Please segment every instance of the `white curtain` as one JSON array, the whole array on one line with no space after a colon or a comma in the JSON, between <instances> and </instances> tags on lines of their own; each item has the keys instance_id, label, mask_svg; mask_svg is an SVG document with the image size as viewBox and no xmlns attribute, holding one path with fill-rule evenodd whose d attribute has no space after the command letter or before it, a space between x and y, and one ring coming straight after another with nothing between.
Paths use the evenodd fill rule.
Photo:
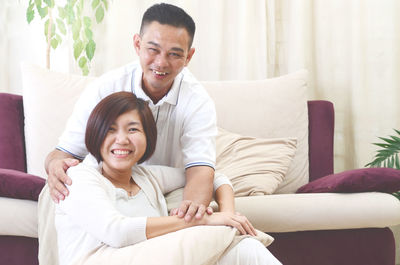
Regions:
<instances>
[{"instance_id":1,"label":"white curtain","mask_svg":"<svg viewBox=\"0 0 400 265\"><path fill-rule=\"evenodd\" d=\"M181 6L194 18L197 28L194 44L196 52L189 67L200 80L262 79L282 75L305 67L310 72L309 99L328 99L334 103L336 118L335 141L335 172L363 166L372 159L375 148L371 143L378 141L377 136L385 136L392 133L392 128L400 129L400 73L400 1L393 0L209 0L176 0L167 2ZM24 60L45 66L45 44L42 21L36 19L28 26L25 16L27 1L2 0L0 4L0 92L21 93L19 63ZM142 14L150 5L160 1L148 0L131 1L113 0L102 24L95 26L96 53L92 65L91 75L98 75L136 59L136 55L132 47L132 37L139 29ZM52 70L80 74L80 70L72 59L71 42L67 39L51 56Z\"/></svg>"}]
</instances>

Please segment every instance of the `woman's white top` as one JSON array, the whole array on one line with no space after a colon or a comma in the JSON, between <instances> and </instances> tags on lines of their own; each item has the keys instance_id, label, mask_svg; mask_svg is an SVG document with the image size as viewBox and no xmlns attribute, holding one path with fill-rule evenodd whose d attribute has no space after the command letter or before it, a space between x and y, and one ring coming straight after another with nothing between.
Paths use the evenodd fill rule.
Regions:
<instances>
[{"instance_id":1,"label":"woman's white top","mask_svg":"<svg viewBox=\"0 0 400 265\"><path fill-rule=\"evenodd\" d=\"M67 174L72 180L72 185L68 187L70 194L56 206L55 215L55 222L57 233L60 265L72 264L77 259L103 244L118 248L134 244L146 240L146 225L147 217L168 216L166 201L163 194L184 186L185 182L184 170L180 169L161 166L135 166L132 171L132 178L141 189L135 196L129 196L125 190L116 187L106 178L101 173L101 166L92 155L88 155L83 162L76 166L68 169ZM214 191L221 185L231 183L225 176L215 177L214 186Z\"/></svg>"}]
</instances>

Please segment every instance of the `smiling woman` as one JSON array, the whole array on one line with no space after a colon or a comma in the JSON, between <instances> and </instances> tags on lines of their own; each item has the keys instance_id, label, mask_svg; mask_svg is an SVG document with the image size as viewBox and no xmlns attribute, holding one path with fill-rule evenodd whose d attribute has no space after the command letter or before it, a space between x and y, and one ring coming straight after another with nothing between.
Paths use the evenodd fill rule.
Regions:
<instances>
[{"instance_id":1,"label":"smiling woman","mask_svg":"<svg viewBox=\"0 0 400 265\"><path fill-rule=\"evenodd\" d=\"M89 154L81 164L69 168L67 174L72 180L72 185L68 186L69 196L56 206L55 222L57 231L60 265L95 264L105 264L110 265L127 264L123 259L134 260L139 253L138 249L148 246L151 250L155 249L147 239L158 238L167 234L174 237L176 231L197 226L217 226L215 231L220 231L227 240L224 243L204 232L196 236L212 242L217 248L209 248L206 255L200 254L204 260L198 264L214 264L218 256L220 264L232 264L233 259L238 265L261 264L281 264L265 247L272 242L272 238L261 232L257 232L245 216L235 213L234 210L214 213L211 208L207 208L207 214L189 220L176 216L168 216L167 207L164 194L185 185L183 169L171 168L159 166L142 166L136 165L149 159L155 149L157 134L157 128L151 111L147 103L130 92L116 92L106 97L98 103L89 116L86 128L85 141ZM216 174L214 182L215 195L218 204L233 204L233 190L227 177ZM168 240L168 246L179 256L186 256L180 242L175 245ZM259 241L254 238L235 237L235 231L226 227L236 228L242 235L256 236ZM172 256L167 264L178 264ZM224 250L232 249L224 255ZM161 261L152 264L165 263ZM117 253L130 253L123 255Z\"/></svg>"}]
</instances>

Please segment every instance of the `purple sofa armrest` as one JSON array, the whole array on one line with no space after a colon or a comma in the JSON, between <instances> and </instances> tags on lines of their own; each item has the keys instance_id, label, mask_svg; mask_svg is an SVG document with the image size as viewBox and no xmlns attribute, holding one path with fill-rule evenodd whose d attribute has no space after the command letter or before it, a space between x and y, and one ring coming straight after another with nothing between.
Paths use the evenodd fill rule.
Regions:
<instances>
[{"instance_id":1,"label":"purple sofa armrest","mask_svg":"<svg viewBox=\"0 0 400 265\"><path fill-rule=\"evenodd\" d=\"M1 126L0 133L0 168L14 169L20 171L26 172L24 129L24 118L22 96L4 93L0 93L0 122Z\"/></svg>"},{"instance_id":2,"label":"purple sofa armrest","mask_svg":"<svg viewBox=\"0 0 400 265\"><path fill-rule=\"evenodd\" d=\"M19 171L14 170L10 169L0 169L0 196L5 197L37 201L40 193L45 184L45 179Z\"/></svg>"},{"instance_id":3,"label":"purple sofa armrest","mask_svg":"<svg viewBox=\"0 0 400 265\"><path fill-rule=\"evenodd\" d=\"M311 101L308 101L309 129L309 182L319 178L333 173L334 149L334 107L332 103L328 101L318 100Z\"/></svg>"},{"instance_id":4,"label":"purple sofa armrest","mask_svg":"<svg viewBox=\"0 0 400 265\"><path fill-rule=\"evenodd\" d=\"M360 169L350 170L335 174L328 175L313 181L299 188L297 193L322 193L327 192L342 193L365 192L385 192L390 193L400 191L400 170L389 168L364 168Z\"/></svg>"}]
</instances>

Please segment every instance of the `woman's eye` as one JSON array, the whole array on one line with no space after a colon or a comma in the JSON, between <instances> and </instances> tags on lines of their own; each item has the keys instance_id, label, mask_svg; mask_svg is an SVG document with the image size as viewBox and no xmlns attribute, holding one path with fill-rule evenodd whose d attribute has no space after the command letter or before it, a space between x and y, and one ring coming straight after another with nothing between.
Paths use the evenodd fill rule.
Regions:
<instances>
[{"instance_id":1,"label":"woman's eye","mask_svg":"<svg viewBox=\"0 0 400 265\"><path fill-rule=\"evenodd\" d=\"M130 132L138 131L138 129L136 128L130 128L129 131Z\"/></svg>"},{"instance_id":2,"label":"woman's eye","mask_svg":"<svg viewBox=\"0 0 400 265\"><path fill-rule=\"evenodd\" d=\"M115 130L115 128L111 127L107 130L110 132L114 132Z\"/></svg>"}]
</instances>

